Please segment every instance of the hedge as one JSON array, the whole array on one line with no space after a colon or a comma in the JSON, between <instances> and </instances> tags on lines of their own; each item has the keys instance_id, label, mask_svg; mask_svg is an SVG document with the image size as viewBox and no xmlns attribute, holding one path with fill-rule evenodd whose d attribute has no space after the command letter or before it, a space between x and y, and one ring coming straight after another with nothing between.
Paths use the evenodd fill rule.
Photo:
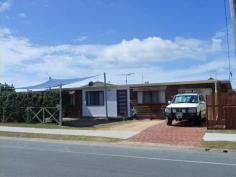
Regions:
<instances>
[{"instance_id":1,"label":"hedge","mask_svg":"<svg viewBox=\"0 0 236 177\"><path fill-rule=\"evenodd\" d=\"M1 87L0 100L0 121L15 122L22 122L26 120L26 107L30 106L31 107L55 107L59 102L59 91L57 90L51 90L36 92L16 92L13 86L10 86L6 84L1 84L0 87Z\"/></svg>"}]
</instances>

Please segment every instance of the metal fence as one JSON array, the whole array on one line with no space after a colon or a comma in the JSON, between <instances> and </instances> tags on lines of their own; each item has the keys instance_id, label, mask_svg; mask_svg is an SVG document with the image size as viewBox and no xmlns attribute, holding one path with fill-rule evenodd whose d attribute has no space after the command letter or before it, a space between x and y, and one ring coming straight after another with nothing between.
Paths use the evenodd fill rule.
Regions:
<instances>
[{"instance_id":1,"label":"metal fence","mask_svg":"<svg viewBox=\"0 0 236 177\"><path fill-rule=\"evenodd\" d=\"M224 93L212 94L208 96L207 97L207 113L208 117L207 122L207 127L210 129L216 129L214 128L221 129L236 129L236 94L235 92L232 92L228 93Z\"/></svg>"}]
</instances>

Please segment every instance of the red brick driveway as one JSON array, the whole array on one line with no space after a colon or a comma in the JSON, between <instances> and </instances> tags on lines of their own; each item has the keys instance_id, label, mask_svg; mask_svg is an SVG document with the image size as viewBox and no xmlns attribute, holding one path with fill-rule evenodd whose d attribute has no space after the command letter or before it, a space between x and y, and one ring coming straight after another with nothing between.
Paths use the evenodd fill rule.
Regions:
<instances>
[{"instance_id":1,"label":"red brick driveway","mask_svg":"<svg viewBox=\"0 0 236 177\"><path fill-rule=\"evenodd\" d=\"M195 147L200 146L200 142L206 130L205 126L200 127L196 127L191 124L191 122L182 122L174 123L173 121L173 126L167 126L165 122L163 122L163 123L152 126L143 131L137 135L133 137L131 137L128 141L134 142L147 143L151 143L166 144L170 145L187 146L193 146Z\"/></svg>"}]
</instances>

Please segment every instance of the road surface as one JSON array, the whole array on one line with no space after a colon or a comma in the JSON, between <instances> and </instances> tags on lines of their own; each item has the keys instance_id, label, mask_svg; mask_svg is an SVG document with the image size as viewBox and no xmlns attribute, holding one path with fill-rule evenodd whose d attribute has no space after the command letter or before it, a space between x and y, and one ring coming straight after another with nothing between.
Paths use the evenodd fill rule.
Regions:
<instances>
[{"instance_id":1,"label":"road surface","mask_svg":"<svg viewBox=\"0 0 236 177\"><path fill-rule=\"evenodd\" d=\"M232 177L236 176L236 153L204 152L200 150L196 150L172 149L160 147L141 147L141 148L128 145L113 145L101 144L77 143L50 141L37 141L9 138L0 138L0 177L77 177L75 176L84 177L197 177L201 176L208 177Z\"/></svg>"}]
</instances>

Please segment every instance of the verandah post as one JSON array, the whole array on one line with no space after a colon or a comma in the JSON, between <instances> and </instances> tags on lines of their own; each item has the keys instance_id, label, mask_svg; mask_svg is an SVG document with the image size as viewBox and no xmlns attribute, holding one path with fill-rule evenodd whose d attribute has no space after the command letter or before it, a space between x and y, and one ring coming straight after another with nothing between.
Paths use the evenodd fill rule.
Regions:
<instances>
[{"instance_id":1,"label":"verandah post","mask_svg":"<svg viewBox=\"0 0 236 177\"><path fill-rule=\"evenodd\" d=\"M59 105L60 103L59 116L59 125L62 126L63 119L62 116L62 84L60 84L60 88L59 95L60 99L59 97L60 100Z\"/></svg>"},{"instance_id":2,"label":"verandah post","mask_svg":"<svg viewBox=\"0 0 236 177\"><path fill-rule=\"evenodd\" d=\"M107 100L107 91L106 78L106 74L104 71L104 90L105 104L106 118L108 121L108 113Z\"/></svg>"}]
</instances>

